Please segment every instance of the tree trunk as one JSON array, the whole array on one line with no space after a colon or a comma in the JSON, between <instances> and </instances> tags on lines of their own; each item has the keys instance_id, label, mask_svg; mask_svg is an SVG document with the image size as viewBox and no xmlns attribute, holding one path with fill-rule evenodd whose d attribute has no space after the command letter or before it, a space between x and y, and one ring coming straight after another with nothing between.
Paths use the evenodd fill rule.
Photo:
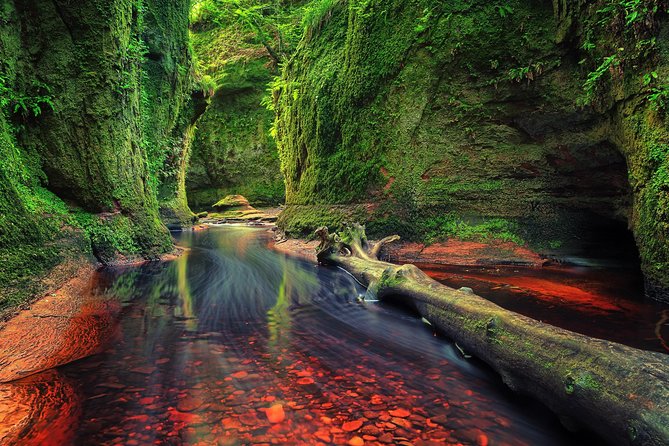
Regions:
<instances>
[{"instance_id":1,"label":"tree trunk","mask_svg":"<svg viewBox=\"0 0 669 446\"><path fill-rule=\"evenodd\" d=\"M362 226L352 225L340 234L329 234L327 228L320 228L315 232L321 239L318 255L319 262L343 267L381 299L390 296L402 299L411 305L434 326L458 343L466 352L480 358L501 375L503 381L513 390L536 398L556 413L568 429L586 427L613 444L650 445L669 445L669 356L641 350L575 333L543 323L507 310L466 290L456 290L434 281L414 265L399 266L377 260L379 246L370 249ZM383 241L395 241L396 236Z\"/></svg>"}]
</instances>

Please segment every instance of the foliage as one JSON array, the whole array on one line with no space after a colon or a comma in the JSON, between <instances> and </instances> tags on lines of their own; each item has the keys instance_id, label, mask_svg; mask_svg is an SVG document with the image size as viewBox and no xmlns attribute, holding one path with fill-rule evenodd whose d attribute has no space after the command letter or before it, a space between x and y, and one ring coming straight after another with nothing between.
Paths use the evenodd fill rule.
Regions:
<instances>
[{"instance_id":1,"label":"foliage","mask_svg":"<svg viewBox=\"0 0 669 446\"><path fill-rule=\"evenodd\" d=\"M313 0L306 3L301 13L302 16L301 25L306 35L311 36L316 31L320 30L324 23L329 20L335 7L344 2L341 0Z\"/></svg>"},{"instance_id":2,"label":"foliage","mask_svg":"<svg viewBox=\"0 0 669 446\"><path fill-rule=\"evenodd\" d=\"M661 82L658 74L656 71L652 71L644 75L643 80L643 85L650 88L648 94L647 99L651 106L656 111L666 111L669 104L669 83Z\"/></svg>"},{"instance_id":3,"label":"foliage","mask_svg":"<svg viewBox=\"0 0 669 446\"><path fill-rule=\"evenodd\" d=\"M509 5L507 4L500 4L496 5L497 10L501 18L505 18L510 15L513 14L514 9Z\"/></svg>"},{"instance_id":4,"label":"foliage","mask_svg":"<svg viewBox=\"0 0 669 446\"><path fill-rule=\"evenodd\" d=\"M657 13L660 7L659 1L653 0L608 0L597 12L600 16L599 23L603 25L608 25L613 20L619 18L623 20L626 27L627 27L646 20L648 16Z\"/></svg>"},{"instance_id":5,"label":"foliage","mask_svg":"<svg viewBox=\"0 0 669 446\"><path fill-rule=\"evenodd\" d=\"M7 84L7 77L0 73L0 109L16 114L20 114L24 119L30 117L39 117L47 106L51 111L55 111L54 100L51 87L45 83L34 79L31 82L31 86L28 92L22 93L11 88Z\"/></svg>"},{"instance_id":6,"label":"foliage","mask_svg":"<svg viewBox=\"0 0 669 446\"><path fill-rule=\"evenodd\" d=\"M191 23L194 30L209 29L213 26L221 28L227 28L231 26L239 26L244 30L252 35L255 43L262 45L273 60L277 64L286 59L293 51L301 35L298 25L300 16L296 13L299 7L277 1L257 0L196 0L193 4L191 10Z\"/></svg>"},{"instance_id":7,"label":"foliage","mask_svg":"<svg viewBox=\"0 0 669 446\"><path fill-rule=\"evenodd\" d=\"M601 88L601 81L604 79L606 75L612 75L620 64L618 54L612 54L612 55L605 57L601 64L597 68L597 69L588 74L587 78L583 85L584 96L579 99L579 104L584 105L591 104L597 96L598 89Z\"/></svg>"},{"instance_id":8,"label":"foliage","mask_svg":"<svg viewBox=\"0 0 669 446\"><path fill-rule=\"evenodd\" d=\"M526 79L528 84L549 69L552 69L560 65L560 60L559 59L552 61L540 61L530 64L527 66L518 67L509 69L507 73L507 79L517 82L520 82Z\"/></svg>"}]
</instances>

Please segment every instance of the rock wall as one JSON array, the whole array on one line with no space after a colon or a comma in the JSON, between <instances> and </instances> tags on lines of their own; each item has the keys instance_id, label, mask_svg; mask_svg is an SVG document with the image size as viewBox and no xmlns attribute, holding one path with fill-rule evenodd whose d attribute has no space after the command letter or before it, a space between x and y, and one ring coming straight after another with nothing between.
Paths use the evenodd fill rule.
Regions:
<instances>
[{"instance_id":1,"label":"rock wall","mask_svg":"<svg viewBox=\"0 0 669 446\"><path fill-rule=\"evenodd\" d=\"M171 238L158 213L183 222L192 216L186 205L183 183L185 152L184 136L192 120L191 67L188 45L188 1L151 0L87 0L74 3L60 0L4 0L0 8L0 106L0 148L3 161L0 165L0 245L1 309L19 303L44 290L54 288L93 254L104 263L130 257L153 257L172 249Z\"/></svg>"},{"instance_id":2,"label":"rock wall","mask_svg":"<svg viewBox=\"0 0 669 446\"><path fill-rule=\"evenodd\" d=\"M290 233L308 232L320 224L336 225L347 218L365 219L373 235L398 232L408 239L499 238L527 244L543 252L563 246L566 251L582 243L585 234L602 232L603 228L627 225L634 234L650 296L667 299L669 286L669 252L667 204L669 153L666 109L669 104L669 77L666 2L550 1L509 0L501 3L417 0L352 0L332 2L332 7L307 33L296 56L285 66L275 89L278 147L286 183L287 207L279 222Z\"/></svg>"},{"instance_id":3,"label":"rock wall","mask_svg":"<svg viewBox=\"0 0 669 446\"><path fill-rule=\"evenodd\" d=\"M251 38L248 31L235 22L222 25L204 17L194 21L192 28L193 47L198 63L198 74L208 81L210 98L208 107L197 123L186 184L190 207L199 210L210 210L212 205L227 195L240 194L248 198L253 205L277 205L284 200L284 188L275 141L270 134L274 113L261 104L267 95L267 86L277 71L265 48Z\"/></svg>"}]
</instances>

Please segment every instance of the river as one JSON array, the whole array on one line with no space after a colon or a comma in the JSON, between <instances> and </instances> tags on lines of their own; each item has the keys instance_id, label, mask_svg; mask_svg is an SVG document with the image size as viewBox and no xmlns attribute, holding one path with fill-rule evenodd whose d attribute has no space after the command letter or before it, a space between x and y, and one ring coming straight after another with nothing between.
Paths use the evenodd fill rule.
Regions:
<instances>
[{"instance_id":1,"label":"river","mask_svg":"<svg viewBox=\"0 0 669 446\"><path fill-rule=\"evenodd\" d=\"M3 387L0 405L16 404L16 411L31 409L35 415L23 428L21 445L119 445L363 444L434 445L450 444L493 445L558 445L597 444L597 440L585 434L569 434L545 407L510 392L490 369L476 360L463 358L454 345L406 310L365 299L364 289L342 270L320 267L269 249L267 229L228 227L177 234L179 244L188 249L177 261L101 270L91 291L102 299L114 299L123 305L116 333L105 352Z\"/></svg>"}]
</instances>

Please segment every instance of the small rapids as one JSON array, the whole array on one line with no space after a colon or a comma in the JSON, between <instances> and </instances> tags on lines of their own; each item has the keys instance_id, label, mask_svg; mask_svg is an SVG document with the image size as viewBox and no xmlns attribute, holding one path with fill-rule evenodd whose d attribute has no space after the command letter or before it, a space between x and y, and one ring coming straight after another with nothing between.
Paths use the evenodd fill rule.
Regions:
<instances>
[{"instance_id":1,"label":"small rapids","mask_svg":"<svg viewBox=\"0 0 669 446\"><path fill-rule=\"evenodd\" d=\"M0 414L33 410L33 421L23 426L21 445L213 445L290 444L505 445L553 445L596 444L596 438L568 433L547 409L510 392L484 364L462 358L456 347L410 313L386 304L360 301L365 291L342 270L319 267L267 249L269 233L261 229L226 227L177 235L186 253L174 262L103 270L91 292L103 299L116 299L123 306L115 336L105 352L0 388L0 405L14 405Z\"/></svg>"}]
</instances>

